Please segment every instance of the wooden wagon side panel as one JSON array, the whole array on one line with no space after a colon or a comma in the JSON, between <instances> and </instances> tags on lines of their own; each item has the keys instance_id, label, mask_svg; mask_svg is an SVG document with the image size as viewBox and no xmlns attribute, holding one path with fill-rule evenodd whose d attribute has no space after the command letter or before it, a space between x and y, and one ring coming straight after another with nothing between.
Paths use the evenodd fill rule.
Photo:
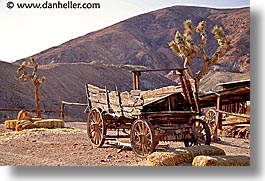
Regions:
<instances>
[{"instance_id":1,"label":"wooden wagon side panel","mask_svg":"<svg viewBox=\"0 0 265 181\"><path fill-rule=\"evenodd\" d=\"M115 114L115 116L135 117L139 115L143 112L145 112L144 107L153 107L152 112L154 108L155 110L157 106L161 108L156 111L169 111L186 110L184 103L185 102L181 93L183 89L179 86L170 86L148 91L135 90L120 92L118 90L114 91L110 91L106 89L102 89L92 85L88 84L87 87L88 100L91 107L95 107L99 108L103 111ZM164 104L159 102L163 101L166 103L163 109L159 106Z\"/></svg>"},{"instance_id":2,"label":"wooden wagon side panel","mask_svg":"<svg viewBox=\"0 0 265 181\"><path fill-rule=\"evenodd\" d=\"M170 86L166 87L163 87L158 89L146 91L142 91L141 93L141 97L144 101L144 105L146 105L150 103L154 102L164 97L166 97L171 94L179 92L183 91L181 90L183 89L179 86Z\"/></svg>"},{"instance_id":3,"label":"wooden wagon side panel","mask_svg":"<svg viewBox=\"0 0 265 181\"><path fill-rule=\"evenodd\" d=\"M140 98L141 91L139 90L132 90L129 92L125 91L125 92L114 91L110 91L106 89L102 89L92 85L88 84L87 83L86 89L87 87L87 93L88 101L90 109L94 107L101 109L101 110L109 113L113 113L118 117L123 116L128 117L132 117L136 116L140 114L143 107L143 101L141 97Z\"/></svg>"},{"instance_id":4,"label":"wooden wagon side panel","mask_svg":"<svg viewBox=\"0 0 265 181\"><path fill-rule=\"evenodd\" d=\"M110 100L110 104L113 110L117 116L133 117L139 115L141 112L143 104L143 100L140 97L140 92L142 91L137 91L133 90L129 92L125 91L126 92L113 91L109 94L110 96L114 95L114 98Z\"/></svg>"},{"instance_id":5,"label":"wooden wagon side panel","mask_svg":"<svg viewBox=\"0 0 265 181\"><path fill-rule=\"evenodd\" d=\"M106 95L106 90L89 84L86 84L86 89L88 105L89 110L95 107L100 109L102 110L106 110L108 109L108 105L106 100L107 93Z\"/></svg>"}]
</instances>

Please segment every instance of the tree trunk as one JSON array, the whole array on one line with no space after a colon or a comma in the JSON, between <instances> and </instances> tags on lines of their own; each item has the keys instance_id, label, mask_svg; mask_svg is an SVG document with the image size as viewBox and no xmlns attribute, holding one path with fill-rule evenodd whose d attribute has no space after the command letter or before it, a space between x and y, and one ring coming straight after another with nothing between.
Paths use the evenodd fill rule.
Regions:
<instances>
[{"instance_id":1,"label":"tree trunk","mask_svg":"<svg viewBox=\"0 0 265 181\"><path fill-rule=\"evenodd\" d=\"M35 89L35 99L37 114L38 118L41 118L41 114L40 103L40 98L39 94L40 96L39 91L39 84L36 84L34 85Z\"/></svg>"}]
</instances>

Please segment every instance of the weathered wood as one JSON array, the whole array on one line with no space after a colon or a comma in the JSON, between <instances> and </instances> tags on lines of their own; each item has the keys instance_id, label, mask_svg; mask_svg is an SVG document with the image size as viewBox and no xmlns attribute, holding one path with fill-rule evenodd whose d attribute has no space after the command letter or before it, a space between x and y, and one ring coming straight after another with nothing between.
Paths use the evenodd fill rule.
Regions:
<instances>
[{"instance_id":1,"label":"weathered wood","mask_svg":"<svg viewBox=\"0 0 265 181\"><path fill-rule=\"evenodd\" d=\"M250 119L246 118L239 117L235 116L229 116L230 117L226 117L224 120L223 118L222 125L224 126L231 125L246 124L250 124Z\"/></svg>"},{"instance_id":2,"label":"weathered wood","mask_svg":"<svg viewBox=\"0 0 265 181\"><path fill-rule=\"evenodd\" d=\"M192 91L190 83L186 78L185 75L181 74L180 77L180 79L184 80L180 82L184 84L182 85L183 89L185 89L184 93L187 98L188 101L190 105L190 110L193 111L194 111L193 107L192 104L193 106L192 98L193 94L192 96Z\"/></svg>"},{"instance_id":3,"label":"weathered wood","mask_svg":"<svg viewBox=\"0 0 265 181\"><path fill-rule=\"evenodd\" d=\"M215 131L215 135L219 136L217 135L218 133L217 129L218 131L218 129L222 130L222 113L218 112L216 114L216 126L217 124ZM221 103L221 97L222 96L218 95L217 100L217 104L216 106L217 110L220 110L222 106Z\"/></svg>"},{"instance_id":4,"label":"weathered wood","mask_svg":"<svg viewBox=\"0 0 265 181\"><path fill-rule=\"evenodd\" d=\"M64 123L64 117L65 111L64 113L65 108L65 104L63 102L61 105L61 119Z\"/></svg>"},{"instance_id":5,"label":"weathered wood","mask_svg":"<svg viewBox=\"0 0 265 181\"><path fill-rule=\"evenodd\" d=\"M108 109L107 104L103 103L99 103L98 101L98 103L92 102L91 104L93 108L99 108L103 110L107 110Z\"/></svg>"},{"instance_id":6,"label":"weathered wood","mask_svg":"<svg viewBox=\"0 0 265 181\"><path fill-rule=\"evenodd\" d=\"M197 114L196 113L192 113L189 111L164 111L160 112L151 112L141 113L141 117L142 116L147 119L151 121L156 121L169 123L173 123L173 122L177 124L182 123L191 123L191 120L195 118Z\"/></svg>"},{"instance_id":7,"label":"weathered wood","mask_svg":"<svg viewBox=\"0 0 265 181\"><path fill-rule=\"evenodd\" d=\"M141 75L141 72L137 71L133 71L133 89L135 90L139 90L140 88L140 80L139 79Z\"/></svg>"},{"instance_id":8,"label":"weathered wood","mask_svg":"<svg viewBox=\"0 0 265 181\"><path fill-rule=\"evenodd\" d=\"M140 90L131 90L130 93L131 96L140 96L140 95L142 91Z\"/></svg>"},{"instance_id":9,"label":"weathered wood","mask_svg":"<svg viewBox=\"0 0 265 181\"><path fill-rule=\"evenodd\" d=\"M146 91L142 91L141 94L141 98L145 100L145 99L152 98L157 98L162 97L168 94L174 93L181 92L181 87L177 86L167 86L169 87L165 87L153 90Z\"/></svg>"},{"instance_id":10,"label":"weathered wood","mask_svg":"<svg viewBox=\"0 0 265 181\"><path fill-rule=\"evenodd\" d=\"M87 87L90 93L96 94L105 93L105 89L102 89L98 87L94 86L90 84L87 84Z\"/></svg>"},{"instance_id":11,"label":"weathered wood","mask_svg":"<svg viewBox=\"0 0 265 181\"><path fill-rule=\"evenodd\" d=\"M79 103L74 103L63 101L62 100L62 104L72 105L79 106L87 106L89 104Z\"/></svg>"},{"instance_id":12,"label":"weathered wood","mask_svg":"<svg viewBox=\"0 0 265 181\"><path fill-rule=\"evenodd\" d=\"M119 92L118 90L114 91L110 91L98 88L98 87L90 85L87 86L89 96L88 99L90 100L91 104L92 107L96 107L106 111L110 111L116 113L117 116L122 116L124 111L125 113L126 111L126 115L131 117L130 113L133 114L139 114L141 109L142 109L143 101L140 97L141 90L133 90L129 92L125 91L126 92Z\"/></svg>"},{"instance_id":13,"label":"weathered wood","mask_svg":"<svg viewBox=\"0 0 265 181\"><path fill-rule=\"evenodd\" d=\"M250 119L250 115L246 114L240 114L229 112L218 110L215 111L219 112L220 112L220 113L229 115L239 117L246 118Z\"/></svg>"}]
</instances>

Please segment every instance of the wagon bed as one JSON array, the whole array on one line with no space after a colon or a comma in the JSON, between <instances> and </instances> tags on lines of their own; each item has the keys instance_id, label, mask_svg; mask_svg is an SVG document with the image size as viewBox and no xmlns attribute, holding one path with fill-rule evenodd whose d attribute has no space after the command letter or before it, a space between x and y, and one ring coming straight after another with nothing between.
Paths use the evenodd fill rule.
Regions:
<instances>
[{"instance_id":1,"label":"wagon bed","mask_svg":"<svg viewBox=\"0 0 265 181\"><path fill-rule=\"evenodd\" d=\"M88 124L87 128L89 138L92 144L97 147L101 147L104 143L105 139L110 138L130 138L131 140L132 149L139 157L144 157L153 152L159 141L184 141L185 146L191 146L197 144L210 144L210 132L206 123L202 120L196 118L196 116L200 114L196 95L193 91L190 83L186 78L184 69L178 69L181 85L179 86L170 86L148 91L135 90L120 92L116 87L116 91L111 91L106 88L100 88L86 83L86 89L88 104L86 110L88 113ZM111 130L117 130L117 135L111 135L107 133ZM121 130L124 134L119 134Z\"/></svg>"}]
</instances>

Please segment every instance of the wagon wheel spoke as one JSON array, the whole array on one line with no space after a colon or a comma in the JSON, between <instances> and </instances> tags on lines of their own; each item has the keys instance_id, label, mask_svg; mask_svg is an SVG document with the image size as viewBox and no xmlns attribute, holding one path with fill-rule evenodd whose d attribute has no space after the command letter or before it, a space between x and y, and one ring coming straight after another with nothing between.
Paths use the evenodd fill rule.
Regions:
<instances>
[{"instance_id":1,"label":"wagon wheel spoke","mask_svg":"<svg viewBox=\"0 0 265 181\"><path fill-rule=\"evenodd\" d=\"M142 134L138 131L140 130L135 129L135 132L137 136L140 136Z\"/></svg>"},{"instance_id":2,"label":"wagon wheel spoke","mask_svg":"<svg viewBox=\"0 0 265 181\"><path fill-rule=\"evenodd\" d=\"M131 141L132 149L137 156L142 157L146 157L146 156L154 151L156 144L154 130L151 124L148 120L137 120L133 122L131 130Z\"/></svg>"},{"instance_id":3,"label":"wagon wheel spoke","mask_svg":"<svg viewBox=\"0 0 265 181\"><path fill-rule=\"evenodd\" d=\"M141 144L137 145L136 149L137 147L137 152L139 152L140 154L141 150Z\"/></svg>"},{"instance_id":4,"label":"wagon wheel spoke","mask_svg":"<svg viewBox=\"0 0 265 181\"><path fill-rule=\"evenodd\" d=\"M140 134L141 134L141 129L142 131L141 124L137 124L137 126L136 131L137 129Z\"/></svg>"},{"instance_id":5,"label":"wagon wheel spoke","mask_svg":"<svg viewBox=\"0 0 265 181\"><path fill-rule=\"evenodd\" d=\"M94 132L94 127L91 123L91 125L89 125L90 130L90 134L93 130Z\"/></svg>"},{"instance_id":6,"label":"wagon wheel spoke","mask_svg":"<svg viewBox=\"0 0 265 181\"><path fill-rule=\"evenodd\" d=\"M212 109L208 110L206 113L205 120L209 127L212 134L214 133L216 126L216 111Z\"/></svg>"},{"instance_id":7,"label":"wagon wheel spoke","mask_svg":"<svg viewBox=\"0 0 265 181\"><path fill-rule=\"evenodd\" d=\"M94 110L92 113L92 117L91 122L95 124L96 122L96 114L95 116L96 112Z\"/></svg>"},{"instance_id":8,"label":"wagon wheel spoke","mask_svg":"<svg viewBox=\"0 0 265 181\"><path fill-rule=\"evenodd\" d=\"M212 119L215 115L216 114L212 111L210 111L208 115L208 118Z\"/></svg>"},{"instance_id":9,"label":"wagon wheel spoke","mask_svg":"<svg viewBox=\"0 0 265 181\"><path fill-rule=\"evenodd\" d=\"M94 143L97 144L98 140L98 133L96 131L93 138Z\"/></svg>"},{"instance_id":10,"label":"wagon wheel spoke","mask_svg":"<svg viewBox=\"0 0 265 181\"><path fill-rule=\"evenodd\" d=\"M94 140L96 144L98 144L99 138L99 133L97 132L95 132Z\"/></svg>"},{"instance_id":11,"label":"wagon wheel spoke","mask_svg":"<svg viewBox=\"0 0 265 181\"><path fill-rule=\"evenodd\" d=\"M210 145L210 139L211 137L210 130L206 122L200 119L195 119L193 120L192 121L192 128L190 135L191 139L188 139L184 140L184 143L186 147L196 145L200 145L204 144L206 145Z\"/></svg>"},{"instance_id":12,"label":"wagon wheel spoke","mask_svg":"<svg viewBox=\"0 0 265 181\"><path fill-rule=\"evenodd\" d=\"M145 136L150 138L151 134L152 133L148 132L145 134Z\"/></svg>"},{"instance_id":13,"label":"wagon wheel spoke","mask_svg":"<svg viewBox=\"0 0 265 181\"><path fill-rule=\"evenodd\" d=\"M101 147L104 143L105 139L104 136L106 133L105 125L104 124L104 120L102 116L100 111L96 108L93 108L90 112L88 116L88 122L87 129L88 137L92 145L96 147Z\"/></svg>"},{"instance_id":14,"label":"wagon wheel spoke","mask_svg":"<svg viewBox=\"0 0 265 181\"><path fill-rule=\"evenodd\" d=\"M97 135L96 137L97 139L96 138L97 142L95 143L99 144L100 140L102 139L101 132L97 132L96 136Z\"/></svg>"},{"instance_id":15,"label":"wagon wheel spoke","mask_svg":"<svg viewBox=\"0 0 265 181\"><path fill-rule=\"evenodd\" d=\"M148 148L147 150L146 144L142 144L142 150L144 154L148 153Z\"/></svg>"},{"instance_id":16,"label":"wagon wheel spoke","mask_svg":"<svg viewBox=\"0 0 265 181\"><path fill-rule=\"evenodd\" d=\"M100 124L101 122L101 116L98 112L95 117L95 122L96 124Z\"/></svg>"},{"instance_id":17,"label":"wagon wheel spoke","mask_svg":"<svg viewBox=\"0 0 265 181\"><path fill-rule=\"evenodd\" d=\"M201 145L202 144L204 143L205 139L199 138L197 143Z\"/></svg>"},{"instance_id":18,"label":"wagon wheel spoke","mask_svg":"<svg viewBox=\"0 0 265 181\"><path fill-rule=\"evenodd\" d=\"M143 123L145 122L142 122L142 132L145 136L148 130L147 126Z\"/></svg>"},{"instance_id":19,"label":"wagon wheel spoke","mask_svg":"<svg viewBox=\"0 0 265 181\"><path fill-rule=\"evenodd\" d=\"M94 130L91 134L93 142L95 142L96 136L95 137L96 133Z\"/></svg>"},{"instance_id":20,"label":"wagon wheel spoke","mask_svg":"<svg viewBox=\"0 0 265 181\"><path fill-rule=\"evenodd\" d=\"M146 145L146 147L149 151L151 148L152 142L150 141L152 140L148 140L145 145Z\"/></svg>"},{"instance_id":21,"label":"wagon wheel spoke","mask_svg":"<svg viewBox=\"0 0 265 181\"><path fill-rule=\"evenodd\" d=\"M99 132L98 130L98 135L99 139L102 139L102 135L103 137L102 133L103 131L101 129Z\"/></svg>"}]
</instances>

